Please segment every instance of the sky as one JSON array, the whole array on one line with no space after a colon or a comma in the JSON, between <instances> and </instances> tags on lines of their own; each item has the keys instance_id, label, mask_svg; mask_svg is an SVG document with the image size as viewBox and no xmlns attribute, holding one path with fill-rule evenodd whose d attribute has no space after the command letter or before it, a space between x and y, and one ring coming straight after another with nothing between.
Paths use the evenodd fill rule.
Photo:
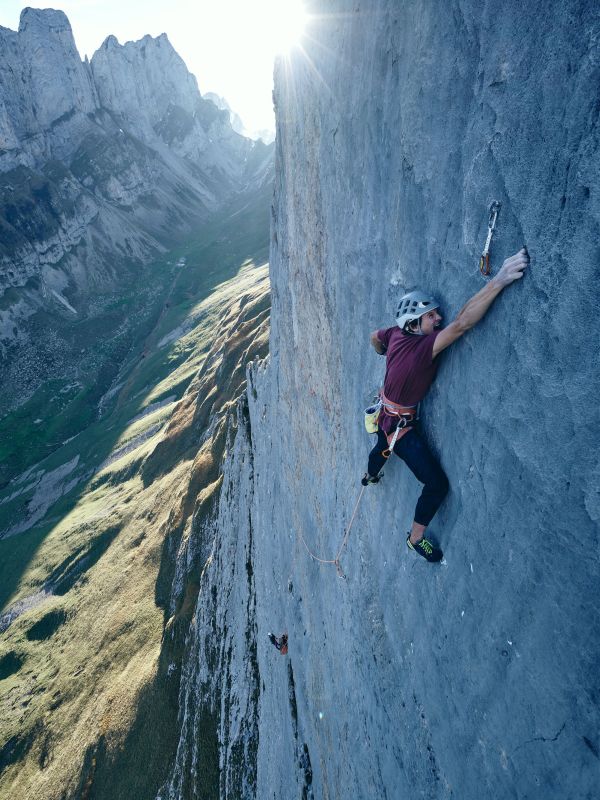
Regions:
<instances>
[{"instance_id":1,"label":"sky","mask_svg":"<svg viewBox=\"0 0 600 800\"><path fill-rule=\"evenodd\" d=\"M61 0L41 2L17 0L0 0L0 25L17 31L21 9L27 6L38 8L55 8L64 11L69 19L80 55L91 57L108 35L115 35L121 44L131 40L137 40L148 34L156 36L164 32L191 72L196 76L201 94L211 91L225 98L233 110L240 115L248 131L274 130L272 99L273 67L275 56L300 30L301 21L296 21L298 0Z\"/></svg>"}]
</instances>

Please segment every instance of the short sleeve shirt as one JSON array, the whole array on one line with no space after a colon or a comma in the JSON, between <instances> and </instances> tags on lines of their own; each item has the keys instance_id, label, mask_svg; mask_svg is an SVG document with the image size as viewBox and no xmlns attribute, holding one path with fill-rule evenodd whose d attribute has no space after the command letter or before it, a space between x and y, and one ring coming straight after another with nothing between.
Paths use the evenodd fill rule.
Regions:
<instances>
[{"instance_id":1,"label":"short sleeve shirt","mask_svg":"<svg viewBox=\"0 0 600 800\"><path fill-rule=\"evenodd\" d=\"M377 338L387 348L386 359L386 371L384 383L384 394L390 401L405 406L416 406L426 394L437 373L438 361L433 359L433 345L440 331L437 330L427 335L413 335L405 333L397 325L389 328L377 330Z\"/></svg>"}]
</instances>

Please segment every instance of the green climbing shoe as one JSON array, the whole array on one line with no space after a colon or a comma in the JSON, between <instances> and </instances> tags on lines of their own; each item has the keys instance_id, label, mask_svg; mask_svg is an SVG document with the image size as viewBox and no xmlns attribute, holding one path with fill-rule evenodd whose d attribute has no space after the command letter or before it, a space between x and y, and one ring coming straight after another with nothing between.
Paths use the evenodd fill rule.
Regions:
<instances>
[{"instance_id":1,"label":"green climbing shoe","mask_svg":"<svg viewBox=\"0 0 600 800\"><path fill-rule=\"evenodd\" d=\"M439 562L443 557L443 552L428 540L425 537L415 544L410 541L410 532L407 536L407 545L409 549L417 553L423 557L429 562Z\"/></svg>"},{"instance_id":2,"label":"green climbing shoe","mask_svg":"<svg viewBox=\"0 0 600 800\"><path fill-rule=\"evenodd\" d=\"M364 486L371 484L376 484L380 481L383 476L383 471L375 477L371 476L366 472L361 480L361 484Z\"/></svg>"}]
</instances>

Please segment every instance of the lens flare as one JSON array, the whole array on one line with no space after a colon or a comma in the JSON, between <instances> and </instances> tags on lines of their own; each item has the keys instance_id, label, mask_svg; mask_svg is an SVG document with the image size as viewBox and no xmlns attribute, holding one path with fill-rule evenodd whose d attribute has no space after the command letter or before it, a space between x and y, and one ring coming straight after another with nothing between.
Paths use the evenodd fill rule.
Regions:
<instances>
[{"instance_id":1,"label":"lens flare","mask_svg":"<svg viewBox=\"0 0 600 800\"><path fill-rule=\"evenodd\" d=\"M269 37L278 53L283 54L288 53L295 45L299 44L308 22L309 17L302 3L298 0L280 0L271 4L271 11L268 22L270 30Z\"/></svg>"}]
</instances>

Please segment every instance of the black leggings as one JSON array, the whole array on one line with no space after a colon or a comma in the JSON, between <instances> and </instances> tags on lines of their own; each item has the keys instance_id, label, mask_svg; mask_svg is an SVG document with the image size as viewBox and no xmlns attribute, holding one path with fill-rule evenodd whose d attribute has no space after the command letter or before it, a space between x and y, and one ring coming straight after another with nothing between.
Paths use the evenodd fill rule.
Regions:
<instances>
[{"instance_id":1,"label":"black leggings","mask_svg":"<svg viewBox=\"0 0 600 800\"><path fill-rule=\"evenodd\" d=\"M404 461L419 481L424 484L423 489L416 506L414 520L418 524L428 526L448 491L449 485L446 475L436 459L431 452L425 440L416 427L396 441L393 452ZM379 428L377 443L370 453L368 464L368 474L374 477L379 473L386 460L382 453L388 446L386 434Z\"/></svg>"}]
</instances>

